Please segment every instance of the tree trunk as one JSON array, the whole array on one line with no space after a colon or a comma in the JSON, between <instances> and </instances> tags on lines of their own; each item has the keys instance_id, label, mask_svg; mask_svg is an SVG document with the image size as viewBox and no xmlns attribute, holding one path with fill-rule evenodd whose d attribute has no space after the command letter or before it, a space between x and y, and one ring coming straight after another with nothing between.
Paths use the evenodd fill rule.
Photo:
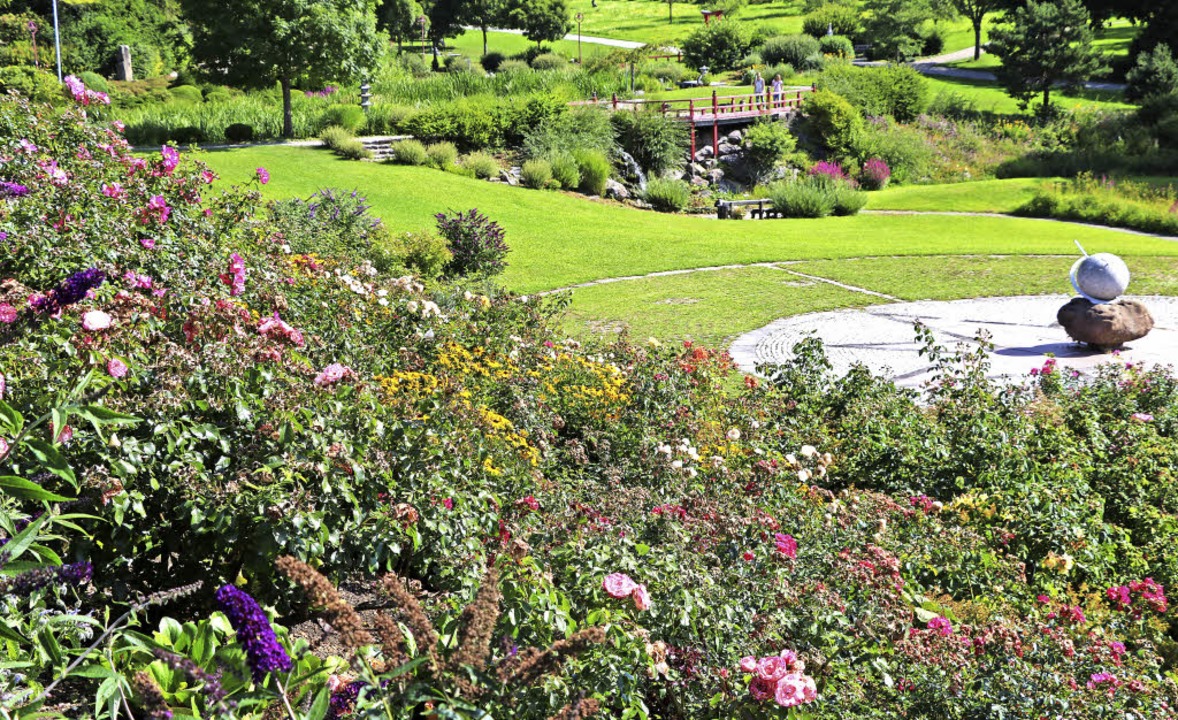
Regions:
<instances>
[{"instance_id":1,"label":"tree trunk","mask_svg":"<svg viewBox=\"0 0 1178 720\"><path fill-rule=\"evenodd\" d=\"M1043 106L1041 110L1044 116L1049 116L1050 112L1050 101L1051 83L1049 82L1045 85L1043 99Z\"/></svg>"},{"instance_id":2,"label":"tree trunk","mask_svg":"<svg viewBox=\"0 0 1178 720\"><path fill-rule=\"evenodd\" d=\"M975 18L973 22L975 38L974 55L974 61L978 61L980 59L981 49L981 44L982 24L984 19L984 15Z\"/></svg>"},{"instance_id":3,"label":"tree trunk","mask_svg":"<svg viewBox=\"0 0 1178 720\"><path fill-rule=\"evenodd\" d=\"M673 0L668 0L668 10L669 24L673 24Z\"/></svg>"},{"instance_id":4,"label":"tree trunk","mask_svg":"<svg viewBox=\"0 0 1178 720\"><path fill-rule=\"evenodd\" d=\"M483 55L486 56L488 52L488 33L486 25L481 26L483 42Z\"/></svg>"},{"instance_id":5,"label":"tree trunk","mask_svg":"<svg viewBox=\"0 0 1178 720\"><path fill-rule=\"evenodd\" d=\"M293 117L291 93L291 79L284 76L281 80L281 85L283 101L283 137L287 139L293 139L294 135L293 126Z\"/></svg>"}]
</instances>

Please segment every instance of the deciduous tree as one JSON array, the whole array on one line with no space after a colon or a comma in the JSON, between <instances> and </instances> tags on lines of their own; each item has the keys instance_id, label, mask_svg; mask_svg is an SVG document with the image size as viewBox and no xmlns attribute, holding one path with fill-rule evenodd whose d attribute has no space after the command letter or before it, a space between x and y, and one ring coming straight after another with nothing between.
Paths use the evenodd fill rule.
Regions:
<instances>
[{"instance_id":1,"label":"deciduous tree","mask_svg":"<svg viewBox=\"0 0 1178 720\"><path fill-rule=\"evenodd\" d=\"M387 43L387 38L376 30L376 0L183 0L183 8L193 27L194 56L205 71L219 80L240 86L271 87L277 82L281 85L283 101L283 136L293 137L291 87L297 79L319 84L331 80L342 82L355 81L374 68Z\"/></svg>"},{"instance_id":2,"label":"deciduous tree","mask_svg":"<svg viewBox=\"0 0 1178 720\"><path fill-rule=\"evenodd\" d=\"M974 61L979 60L982 47L981 37L984 19L986 15L999 9L1001 0L951 0L953 8L964 17L970 20L973 28L975 37L974 52Z\"/></svg>"},{"instance_id":3,"label":"deciduous tree","mask_svg":"<svg viewBox=\"0 0 1178 720\"><path fill-rule=\"evenodd\" d=\"M418 37L420 33L419 19L423 16L424 12L421 5L415 0L384 0L379 10L378 17L378 26L389 34L398 44L398 50L402 49L404 41Z\"/></svg>"},{"instance_id":4,"label":"deciduous tree","mask_svg":"<svg viewBox=\"0 0 1178 720\"><path fill-rule=\"evenodd\" d=\"M540 44L561 39L570 31L573 25L565 0L517 0L507 14L513 27L523 30L525 37Z\"/></svg>"}]
</instances>

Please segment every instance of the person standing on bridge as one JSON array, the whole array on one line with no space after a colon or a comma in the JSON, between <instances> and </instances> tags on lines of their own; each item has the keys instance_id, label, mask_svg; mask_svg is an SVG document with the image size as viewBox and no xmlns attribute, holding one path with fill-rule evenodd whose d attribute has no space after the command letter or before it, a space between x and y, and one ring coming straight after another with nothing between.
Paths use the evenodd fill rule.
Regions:
<instances>
[{"instance_id":1,"label":"person standing on bridge","mask_svg":"<svg viewBox=\"0 0 1178 720\"><path fill-rule=\"evenodd\" d=\"M771 91L772 101L775 103L783 97L784 91L783 81L781 74L776 74L772 82Z\"/></svg>"},{"instance_id":2,"label":"person standing on bridge","mask_svg":"<svg viewBox=\"0 0 1178 720\"><path fill-rule=\"evenodd\" d=\"M753 85L754 89L755 101L759 107L762 102L765 89L765 83L764 79L759 72L755 72Z\"/></svg>"}]
</instances>

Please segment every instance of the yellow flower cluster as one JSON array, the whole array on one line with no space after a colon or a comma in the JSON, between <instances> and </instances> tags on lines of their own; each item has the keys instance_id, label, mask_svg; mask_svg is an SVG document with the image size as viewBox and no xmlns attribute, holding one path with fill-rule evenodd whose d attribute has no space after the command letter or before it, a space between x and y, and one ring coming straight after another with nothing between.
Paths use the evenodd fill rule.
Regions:
<instances>
[{"instance_id":1,"label":"yellow flower cluster","mask_svg":"<svg viewBox=\"0 0 1178 720\"><path fill-rule=\"evenodd\" d=\"M434 375L410 371L395 371L389 376L376 376L375 380L378 382L383 393L390 398L404 398L416 401L433 394L440 387L440 381Z\"/></svg>"},{"instance_id":2,"label":"yellow flower cluster","mask_svg":"<svg viewBox=\"0 0 1178 720\"><path fill-rule=\"evenodd\" d=\"M597 420L614 421L619 418L622 409L632 396L626 392L627 379L623 372L615 366L561 353L542 368L548 378L542 385L544 392L539 399L565 406L565 411L582 414Z\"/></svg>"},{"instance_id":3,"label":"yellow flower cluster","mask_svg":"<svg viewBox=\"0 0 1178 720\"><path fill-rule=\"evenodd\" d=\"M528 442L528 434L526 430L516 431L512 422L507 418L483 406L478 406L477 411L481 421L488 430L487 436L502 441L533 466L538 464L540 457L539 451ZM485 469L492 474L497 475L502 473L488 459L484 464Z\"/></svg>"}]
</instances>

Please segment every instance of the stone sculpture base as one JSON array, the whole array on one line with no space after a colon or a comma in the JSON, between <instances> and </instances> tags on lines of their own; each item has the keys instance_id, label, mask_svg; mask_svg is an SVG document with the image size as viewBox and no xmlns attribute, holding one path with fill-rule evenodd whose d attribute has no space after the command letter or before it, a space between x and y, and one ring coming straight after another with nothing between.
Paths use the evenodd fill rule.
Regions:
<instances>
[{"instance_id":1,"label":"stone sculpture base","mask_svg":"<svg viewBox=\"0 0 1178 720\"><path fill-rule=\"evenodd\" d=\"M1146 336L1154 326L1153 318L1146 307L1136 300L1120 299L1110 303L1094 304L1083 297L1076 297L1059 309L1056 319L1072 339L1102 349L1118 348L1123 344Z\"/></svg>"}]
</instances>

